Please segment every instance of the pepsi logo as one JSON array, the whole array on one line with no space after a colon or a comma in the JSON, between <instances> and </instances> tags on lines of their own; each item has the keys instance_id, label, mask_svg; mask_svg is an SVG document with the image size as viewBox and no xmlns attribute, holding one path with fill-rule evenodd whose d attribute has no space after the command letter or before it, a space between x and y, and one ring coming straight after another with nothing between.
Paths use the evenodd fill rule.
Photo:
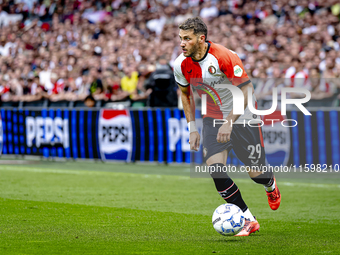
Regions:
<instances>
[{"instance_id":1,"label":"pepsi logo","mask_svg":"<svg viewBox=\"0 0 340 255\"><path fill-rule=\"evenodd\" d=\"M43 117L39 116L35 117L31 116L26 116L25 120L26 130L26 141L27 147L31 147L35 146L38 148L45 145L53 145L51 146L60 145L66 148L70 148L69 127L69 120L58 117L50 118L52 117Z\"/></svg>"},{"instance_id":2,"label":"pepsi logo","mask_svg":"<svg viewBox=\"0 0 340 255\"><path fill-rule=\"evenodd\" d=\"M100 116L98 126L98 137L101 156L102 160L123 160L128 162L131 160L132 144L133 140L132 131L132 127L130 115L128 110L119 110L101 109Z\"/></svg>"},{"instance_id":3,"label":"pepsi logo","mask_svg":"<svg viewBox=\"0 0 340 255\"><path fill-rule=\"evenodd\" d=\"M281 125L282 121L286 119L282 116L280 111L276 111L270 115L264 116L263 119L264 124L262 127L263 136L264 144L266 155L267 163L273 166L279 166L283 165L283 166L287 165L289 159L290 149L290 128Z\"/></svg>"}]
</instances>

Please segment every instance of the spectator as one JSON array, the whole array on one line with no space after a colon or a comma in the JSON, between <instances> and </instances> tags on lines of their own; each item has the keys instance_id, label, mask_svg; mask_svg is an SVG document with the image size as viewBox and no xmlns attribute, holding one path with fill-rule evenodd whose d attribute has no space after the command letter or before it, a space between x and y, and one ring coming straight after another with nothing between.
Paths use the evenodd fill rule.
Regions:
<instances>
[{"instance_id":1,"label":"spectator","mask_svg":"<svg viewBox=\"0 0 340 255\"><path fill-rule=\"evenodd\" d=\"M96 102L94 98L90 95L86 97L84 101L84 103L87 107L91 108L95 106Z\"/></svg>"},{"instance_id":2,"label":"spectator","mask_svg":"<svg viewBox=\"0 0 340 255\"><path fill-rule=\"evenodd\" d=\"M299 88L304 88L309 90L311 89L310 84L308 70L306 70L303 66L301 61L299 58L295 58L294 60L293 58L293 65L289 68L287 70L285 76L285 85L290 87ZM292 93L289 95L293 98L297 98L304 97L305 95L301 93Z\"/></svg>"},{"instance_id":3,"label":"spectator","mask_svg":"<svg viewBox=\"0 0 340 255\"><path fill-rule=\"evenodd\" d=\"M167 1L100 1L77 1L71 0L62 5L58 2L4 1L0 6L0 60L2 100L29 100L30 96L62 98L69 100L83 100L91 93L95 100L124 100L127 93L132 101L145 100L147 92L143 86L146 77L143 73L142 68L156 65L156 61L163 54L171 65L174 59L181 53L178 44L177 22L191 16L199 15L208 20L211 27L209 37L212 41L216 41L239 54L248 73L255 78L261 77L268 78L273 77L273 72L285 72L289 82L286 86L308 87L308 71L314 69L324 78L332 71L335 78L340 76L337 66L340 62L340 47L339 4L335 1L318 2L277 0L273 3L260 1L217 1L213 0ZM61 69L66 72L64 87L56 95L51 79L51 72L60 76ZM108 69L113 70L111 75L120 86L107 85L104 72ZM27 79L29 74L39 77L41 83ZM18 83L25 88L23 95L15 97L21 90L16 87ZM330 89L334 97L337 93L337 89ZM340 85L333 81L335 88ZM134 74L138 69L139 77ZM333 66L328 70L327 65ZM11 90L15 83L15 90Z\"/></svg>"},{"instance_id":4,"label":"spectator","mask_svg":"<svg viewBox=\"0 0 340 255\"><path fill-rule=\"evenodd\" d=\"M126 91L124 91L121 89L120 82L119 78L116 76L112 77L108 77L106 82L111 89L109 89L109 94L107 94L107 97L112 101L124 101L129 100L129 93Z\"/></svg>"},{"instance_id":5,"label":"spectator","mask_svg":"<svg viewBox=\"0 0 340 255\"><path fill-rule=\"evenodd\" d=\"M334 95L336 88L335 84L333 83L334 77L333 75L327 76L330 78L321 77L318 70L313 68L310 72L311 95L311 99L308 103L308 106L332 106L333 100L331 100ZM330 74L326 74L324 75L328 75Z\"/></svg>"},{"instance_id":6,"label":"spectator","mask_svg":"<svg viewBox=\"0 0 340 255\"><path fill-rule=\"evenodd\" d=\"M164 56L160 57L155 71L151 75L146 85L146 89L151 89L152 91L149 98L149 106L154 107L173 107L177 106L178 99L177 96L177 86L175 81L173 72L166 59Z\"/></svg>"},{"instance_id":7,"label":"spectator","mask_svg":"<svg viewBox=\"0 0 340 255\"><path fill-rule=\"evenodd\" d=\"M124 68L124 76L121 80L121 87L123 91L127 92L130 96L130 98L132 98L136 96L138 94L137 91L138 77L139 75L137 71L134 71L133 67L129 66L128 66Z\"/></svg>"},{"instance_id":8,"label":"spectator","mask_svg":"<svg viewBox=\"0 0 340 255\"><path fill-rule=\"evenodd\" d=\"M43 99L43 94L44 94L41 86L38 86L38 82L36 82L40 79L38 77L34 78L32 77L27 79L27 85L24 91L24 95L22 96L21 100L27 102L31 102L38 101Z\"/></svg>"},{"instance_id":9,"label":"spectator","mask_svg":"<svg viewBox=\"0 0 340 255\"><path fill-rule=\"evenodd\" d=\"M48 93L49 94L51 94L54 87L54 85L51 81L51 71L49 68L49 67L46 62L42 62L41 65L43 69L44 70L39 71L39 82L44 88Z\"/></svg>"},{"instance_id":10,"label":"spectator","mask_svg":"<svg viewBox=\"0 0 340 255\"><path fill-rule=\"evenodd\" d=\"M12 51L14 47L15 49L15 44L9 41L7 43L6 38L6 36L2 35L0 38L0 55L6 57L10 55L11 51L11 49Z\"/></svg>"},{"instance_id":11,"label":"spectator","mask_svg":"<svg viewBox=\"0 0 340 255\"><path fill-rule=\"evenodd\" d=\"M94 67L90 69L89 78L90 86L89 91L90 89L90 94L95 98L101 94L102 92L103 94L103 86L102 81L99 77L98 70Z\"/></svg>"},{"instance_id":12,"label":"spectator","mask_svg":"<svg viewBox=\"0 0 340 255\"><path fill-rule=\"evenodd\" d=\"M203 4L203 8L201 9L200 16L204 19L208 19L217 17L219 15L219 11L215 5L212 5L211 1L208 1Z\"/></svg>"}]
</instances>

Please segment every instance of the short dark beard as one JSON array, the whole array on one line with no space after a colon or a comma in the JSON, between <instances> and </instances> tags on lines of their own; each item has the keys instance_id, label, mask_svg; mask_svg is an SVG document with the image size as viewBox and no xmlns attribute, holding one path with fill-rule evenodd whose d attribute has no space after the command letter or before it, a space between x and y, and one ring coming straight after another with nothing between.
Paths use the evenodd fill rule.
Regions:
<instances>
[{"instance_id":1,"label":"short dark beard","mask_svg":"<svg viewBox=\"0 0 340 255\"><path fill-rule=\"evenodd\" d=\"M198 39L197 37L197 41L195 45L193 46L192 51L192 53L187 57L191 57L192 58L197 52L199 48L199 44Z\"/></svg>"}]
</instances>

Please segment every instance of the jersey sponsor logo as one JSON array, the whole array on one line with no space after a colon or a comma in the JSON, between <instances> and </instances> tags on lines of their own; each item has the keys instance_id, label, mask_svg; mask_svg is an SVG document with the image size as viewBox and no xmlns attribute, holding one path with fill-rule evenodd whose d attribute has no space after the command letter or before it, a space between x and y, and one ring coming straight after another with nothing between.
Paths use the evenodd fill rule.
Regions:
<instances>
[{"instance_id":1,"label":"jersey sponsor logo","mask_svg":"<svg viewBox=\"0 0 340 255\"><path fill-rule=\"evenodd\" d=\"M225 83L223 82L228 82L226 81L225 80L225 76L221 76L218 80L213 80L215 81L210 82L210 86L213 87L215 87L215 85Z\"/></svg>"},{"instance_id":2,"label":"jersey sponsor logo","mask_svg":"<svg viewBox=\"0 0 340 255\"><path fill-rule=\"evenodd\" d=\"M131 159L133 137L132 134L132 127L130 115L128 110L119 110L101 109L100 116L98 126L98 137L101 156L102 160L123 160L129 162Z\"/></svg>"},{"instance_id":3,"label":"jersey sponsor logo","mask_svg":"<svg viewBox=\"0 0 340 255\"><path fill-rule=\"evenodd\" d=\"M0 156L2 154L3 142L3 131L2 124L1 113L0 116Z\"/></svg>"},{"instance_id":4,"label":"jersey sponsor logo","mask_svg":"<svg viewBox=\"0 0 340 255\"><path fill-rule=\"evenodd\" d=\"M208 72L211 74L215 74L216 72L216 68L212 65L211 64L208 68Z\"/></svg>"},{"instance_id":5,"label":"jersey sponsor logo","mask_svg":"<svg viewBox=\"0 0 340 255\"><path fill-rule=\"evenodd\" d=\"M237 66L234 66L234 75L237 77L241 77L243 73L243 70L239 65L235 65Z\"/></svg>"},{"instance_id":6,"label":"jersey sponsor logo","mask_svg":"<svg viewBox=\"0 0 340 255\"><path fill-rule=\"evenodd\" d=\"M27 116L25 120L26 126L26 142L28 147L33 147L34 145L38 148L44 145L50 145L54 146L57 145L61 145L65 148L70 148L69 137L69 119L63 119L60 117L53 117L55 118L38 116L36 117L31 116Z\"/></svg>"},{"instance_id":7,"label":"jersey sponsor logo","mask_svg":"<svg viewBox=\"0 0 340 255\"><path fill-rule=\"evenodd\" d=\"M187 73L191 74L192 72L192 68L189 72L188 70Z\"/></svg>"},{"instance_id":8,"label":"jersey sponsor logo","mask_svg":"<svg viewBox=\"0 0 340 255\"><path fill-rule=\"evenodd\" d=\"M263 118L264 125L262 126L264 145L266 155L267 163L274 166L279 166L284 165L282 166L286 166L289 158L290 150L290 129L285 127L281 125L281 121L285 120L284 116L281 115L280 111L276 111L270 115L265 115Z\"/></svg>"}]
</instances>

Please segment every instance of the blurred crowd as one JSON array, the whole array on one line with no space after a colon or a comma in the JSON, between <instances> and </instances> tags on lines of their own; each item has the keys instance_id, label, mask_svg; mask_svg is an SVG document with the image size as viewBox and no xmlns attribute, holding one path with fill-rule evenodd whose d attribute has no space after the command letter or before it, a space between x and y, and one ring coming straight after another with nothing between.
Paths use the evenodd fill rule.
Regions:
<instances>
[{"instance_id":1,"label":"blurred crowd","mask_svg":"<svg viewBox=\"0 0 340 255\"><path fill-rule=\"evenodd\" d=\"M279 0L252 1L248 0L187 0L106 0L102 1L66 0L0 0L0 92L2 105L24 102L40 102L47 100L52 103L61 101L84 102L89 106L100 106L112 102L128 102L134 106L152 105L150 99L157 89L150 79L155 71L167 67L171 70L174 61L181 52L178 36L178 25L189 17L200 16L208 24L208 40L221 44L236 52L242 60L245 68L254 83L256 96L260 100L270 98L273 87L303 87L311 90L312 100L322 102L326 105L335 105L339 99L340 77L340 3L336 0L311 1ZM176 92L170 100L169 105L177 105L177 87L171 81L168 89Z\"/></svg>"}]
</instances>

